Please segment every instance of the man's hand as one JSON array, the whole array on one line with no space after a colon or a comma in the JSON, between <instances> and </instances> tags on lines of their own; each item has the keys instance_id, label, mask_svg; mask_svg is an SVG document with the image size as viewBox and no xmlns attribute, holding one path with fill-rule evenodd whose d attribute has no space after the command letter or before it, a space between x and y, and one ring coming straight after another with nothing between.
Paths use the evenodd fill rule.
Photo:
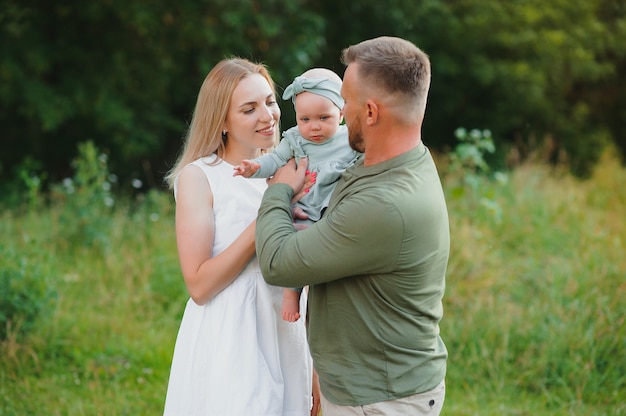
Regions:
<instances>
[{"instance_id":1,"label":"man's hand","mask_svg":"<svg viewBox=\"0 0 626 416\"><path fill-rule=\"evenodd\" d=\"M315 369L313 369L312 390L312 407L310 413L311 416L318 416L321 411L321 404L320 402L321 394L318 375Z\"/></svg>"},{"instance_id":2,"label":"man's hand","mask_svg":"<svg viewBox=\"0 0 626 416\"><path fill-rule=\"evenodd\" d=\"M303 196L307 191L303 189L306 179L307 174L308 158L301 158L298 164L296 165L295 159L291 158L287 163L287 164L277 170L272 178L268 179L268 184L271 185L281 183L289 185L293 190L295 195L302 193Z\"/></svg>"}]
</instances>

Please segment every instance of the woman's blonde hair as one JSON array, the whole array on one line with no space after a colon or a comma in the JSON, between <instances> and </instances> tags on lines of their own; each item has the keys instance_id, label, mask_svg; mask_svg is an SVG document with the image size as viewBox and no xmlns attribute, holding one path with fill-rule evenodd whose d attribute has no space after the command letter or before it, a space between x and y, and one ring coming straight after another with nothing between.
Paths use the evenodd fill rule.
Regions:
<instances>
[{"instance_id":1,"label":"woman's blonde hair","mask_svg":"<svg viewBox=\"0 0 626 416\"><path fill-rule=\"evenodd\" d=\"M173 190L175 179L183 168L190 163L199 158L216 154L220 160L223 156L228 137L222 133L223 126L227 116L228 110L233 92L241 80L253 74L261 74L267 81L275 94L275 85L266 67L262 64L255 63L242 58L229 58L221 61L208 73L200 89L191 122L187 132L183 149L175 165L164 178L169 188ZM275 143L277 143L280 135L279 129L276 129Z\"/></svg>"}]
</instances>

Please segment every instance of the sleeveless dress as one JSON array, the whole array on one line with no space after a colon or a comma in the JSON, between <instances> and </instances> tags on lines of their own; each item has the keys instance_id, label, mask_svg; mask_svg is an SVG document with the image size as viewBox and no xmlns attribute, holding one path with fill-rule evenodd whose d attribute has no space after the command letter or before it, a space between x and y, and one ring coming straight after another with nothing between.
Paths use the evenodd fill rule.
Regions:
<instances>
[{"instance_id":1,"label":"sleeveless dress","mask_svg":"<svg viewBox=\"0 0 626 416\"><path fill-rule=\"evenodd\" d=\"M164 415L169 416L304 416L310 413L312 368L303 319L291 324L281 318L282 288L268 285L262 278L256 255L237 278L225 289L204 305L198 305L188 299L176 341L165 404ZM247 179L240 176L233 177L233 166L223 161L216 165L209 165L216 157L211 156L192 162L206 173L214 197L215 237L213 251L215 256L229 246L256 217L263 193L267 187L265 179ZM304 293L301 308L305 306Z\"/></svg>"}]
</instances>

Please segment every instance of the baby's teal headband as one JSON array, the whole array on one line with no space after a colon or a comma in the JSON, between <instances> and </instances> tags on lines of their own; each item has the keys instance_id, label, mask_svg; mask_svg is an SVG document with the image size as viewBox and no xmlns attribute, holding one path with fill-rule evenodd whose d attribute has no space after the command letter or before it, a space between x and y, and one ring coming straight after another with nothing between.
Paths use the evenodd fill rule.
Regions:
<instances>
[{"instance_id":1,"label":"baby's teal headband","mask_svg":"<svg viewBox=\"0 0 626 416\"><path fill-rule=\"evenodd\" d=\"M325 78L310 78L299 76L294 79L294 81L284 91L282 98L286 100L291 98L295 106L295 99L297 94L306 91L325 97L332 101L341 111L344 105L344 101L340 94L341 85Z\"/></svg>"}]
</instances>

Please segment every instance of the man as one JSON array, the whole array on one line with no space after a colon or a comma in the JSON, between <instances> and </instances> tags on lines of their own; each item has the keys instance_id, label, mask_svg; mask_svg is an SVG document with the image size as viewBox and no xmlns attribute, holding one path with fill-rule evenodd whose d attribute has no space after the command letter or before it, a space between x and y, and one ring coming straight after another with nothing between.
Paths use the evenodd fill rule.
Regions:
<instances>
[{"instance_id":1,"label":"man","mask_svg":"<svg viewBox=\"0 0 626 416\"><path fill-rule=\"evenodd\" d=\"M306 160L296 164L293 160L275 174L261 204L256 229L257 252L264 277L269 284L288 287L309 285L308 316L308 339L322 393L322 412L324 416L382 414L439 415L444 401L447 351L439 333L450 241L447 209L439 177L433 159L420 139L430 81L430 63L427 55L410 42L399 38L379 37L351 46L343 51L342 60L347 66L341 93L345 101L344 112L352 148L365 154L355 165L345 171L334 192L324 216L307 229L297 232L292 224L291 201L295 189L301 189L305 180Z\"/></svg>"}]
</instances>

